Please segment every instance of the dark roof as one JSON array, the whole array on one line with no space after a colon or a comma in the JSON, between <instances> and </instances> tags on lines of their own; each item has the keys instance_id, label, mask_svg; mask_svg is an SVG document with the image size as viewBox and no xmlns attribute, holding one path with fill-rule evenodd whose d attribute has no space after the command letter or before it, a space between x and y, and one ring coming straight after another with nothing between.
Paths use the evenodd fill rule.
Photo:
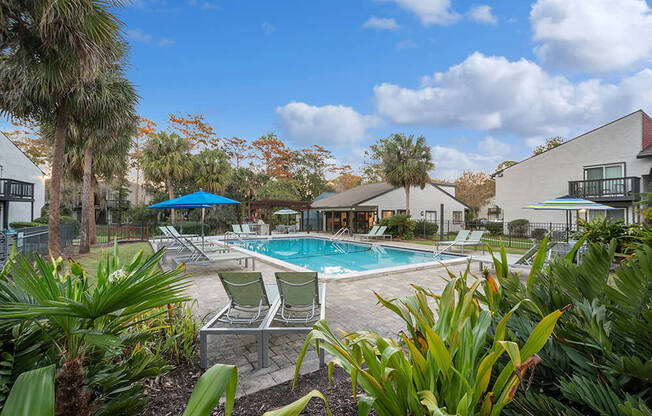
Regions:
<instances>
[{"instance_id":1,"label":"dark roof","mask_svg":"<svg viewBox=\"0 0 652 416\"><path fill-rule=\"evenodd\" d=\"M515 164L496 171L491 175L492 177L510 168L540 155L541 154L557 149L568 143L600 129L609 125L617 122L633 115L639 112L646 116L648 115L642 109L638 109L638 110L623 116L617 119L604 124L587 132L581 134L560 144L560 145L553 148L537 154L531 156L516 163ZM640 152L639 155L642 153L644 152ZM644 150L647 151L648 149Z\"/></svg>"},{"instance_id":2,"label":"dark roof","mask_svg":"<svg viewBox=\"0 0 652 416\"><path fill-rule=\"evenodd\" d=\"M379 182L381 183L366 184L338 193L332 196L315 201L312 204L312 208L345 207L354 206L360 203L375 197L381 194L395 189L395 187L385 182Z\"/></svg>"},{"instance_id":3,"label":"dark roof","mask_svg":"<svg viewBox=\"0 0 652 416\"><path fill-rule=\"evenodd\" d=\"M456 187L455 183L446 181L440 179L430 178L430 182L437 185L448 186Z\"/></svg>"}]
</instances>

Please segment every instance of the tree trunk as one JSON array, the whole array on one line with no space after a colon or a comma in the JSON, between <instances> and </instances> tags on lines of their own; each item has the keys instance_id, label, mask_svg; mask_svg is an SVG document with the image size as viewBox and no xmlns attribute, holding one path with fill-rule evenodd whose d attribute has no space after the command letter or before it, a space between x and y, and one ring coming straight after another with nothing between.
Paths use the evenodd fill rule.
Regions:
<instances>
[{"instance_id":1,"label":"tree trunk","mask_svg":"<svg viewBox=\"0 0 652 416\"><path fill-rule=\"evenodd\" d=\"M90 245L97 244L96 226L95 199L94 195L95 183L96 181L94 175L91 170L90 192L89 197L89 203L90 207L89 214L89 239Z\"/></svg>"},{"instance_id":2,"label":"tree trunk","mask_svg":"<svg viewBox=\"0 0 652 416\"><path fill-rule=\"evenodd\" d=\"M135 195L136 207L138 207L139 203L139 190L140 184L139 186L140 180L140 170L138 166L136 169L136 190Z\"/></svg>"},{"instance_id":3,"label":"tree trunk","mask_svg":"<svg viewBox=\"0 0 652 416\"><path fill-rule=\"evenodd\" d=\"M67 100L65 97L61 102L57 114L55 135L50 183L49 208L48 233L48 247L52 256L56 259L61 255L60 232L60 218L59 214L60 204L61 178L62 180L65 145L67 133L68 117Z\"/></svg>"},{"instance_id":4,"label":"tree trunk","mask_svg":"<svg viewBox=\"0 0 652 416\"><path fill-rule=\"evenodd\" d=\"M84 151L83 171L82 190L81 230L80 238L79 253L82 254L90 252L90 213L92 208L90 199L91 191L92 160L93 154L92 147L90 143Z\"/></svg>"},{"instance_id":5,"label":"tree trunk","mask_svg":"<svg viewBox=\"0 0 652 416\"><path fill-rule=\"evenodd\" d=\"M410 187L409 185L404 187L406 196L406 214L409 215L410 215L410 200L409 202L410 196Z\"/></svg>"},{"instance_id":6,"label":"tree trunk","mask_svg":"<svg viewBox=\"0 0 652 416\"><path fill-rule=\"evenodd\" d=\"M172 184L171 181L168 181L167 186L169 199L173 199L174 197L174 189ZM172 225L174 225L175 219L175 210L173 209L171 209L171 214L170 218Z\"/></svg>"}]
</instances>

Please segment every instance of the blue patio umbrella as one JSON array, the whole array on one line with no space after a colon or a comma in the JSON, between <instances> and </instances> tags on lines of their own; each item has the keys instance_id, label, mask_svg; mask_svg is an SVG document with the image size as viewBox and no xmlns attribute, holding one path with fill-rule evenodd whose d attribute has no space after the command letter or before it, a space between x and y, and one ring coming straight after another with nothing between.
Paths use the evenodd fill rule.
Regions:
<instances>
[{"instance_id":1,"label":"blue patio umbrella","mask_svg":"<svg viewBox=\"0 0 652 416\"><path fill-rule=\"evenodd\" d=\"M213 206L219 205L240 204L240 202L218 195L206 192L200 189L200 191L189 194L148 206L147 208L154 209L189 209L202 208L202 244L203 246L204 234L204 212L203 208L209 208Z\"/></svg>"}]
</instances>

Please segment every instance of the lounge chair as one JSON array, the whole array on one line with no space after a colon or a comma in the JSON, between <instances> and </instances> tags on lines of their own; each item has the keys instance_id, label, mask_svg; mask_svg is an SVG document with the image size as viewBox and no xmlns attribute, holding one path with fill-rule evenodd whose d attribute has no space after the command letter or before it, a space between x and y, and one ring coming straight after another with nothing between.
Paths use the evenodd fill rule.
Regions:
<instances>
[{"instance_id":1,"label":"lounge chair","mask_svg":"<svg viewBox=\"0 0 652 416\"><path fill-rule=\"evenodd\" d=\"M257 233L252 231L249 226L249 224L242 224L241 226L242 234L245 235L257 235Z\"/></svg>"},{"instance_id":2,"label":"lounge chair","mask_svg":"<svg viewBox=\"0 0 652 416\"><path fill-rule=\"evenodd\" d=\"M437 244L435 252L435 255L439 255L459 242L464 241L469 237L470 231L468 230L460 230L454 239L446 244L443 249L439 250L439 241Z\"/></svg>"},{"instance_id":3,"label":"lounge chair","mask_svg":"<svg viewBox=\"0 0 652 416\"><path fill-rule=\"evenodd\" d=\"M375 235L380 227L379 225L374 225L368 233L353 234L353 238L355 238L357 237L361 239L366 238L370 236L375 236Z\"/></svg>"},{"instance_id":4,"label":"lounge chair","mask_svg":"<svg viewBox=\"0 0 652 416\"><path fill-rule=\"evenodd\" d=\"M462 253L464 253L464 248L467 246L473 246L477 247L479 245L483 245L481 238L485 231L473 231L470 235L467 240L457 241L453 246L462 246ZM484 245L483 248L484 251Z\"/></svg>"},{"instance_id":5,"label":"lounge chair","mask_svg":"<svg viewBox=\"0 0 652 416\"><path fill-rule=\"evenodd\" d=\"M387 228L387 226L380 226L375 235L371 235L367 237L367 239L374 238L372 239L378 238L382 238L384 239L388 237L392 240L392 235L388 234L385 234L385 232Z\"/></svg>"},{"instance_id":6,"label":"lounge chair","mask_svg":"<svg viewBox=\"0 0 652 416\"><path fill-rule=\"evenodd\" d=\"M287 234L287 229L285 225L279 224L279 226L278 224L273 232L272 230L272 234Z\"/></svg>"},{"instance_id":7,"label":"lounge chair","mask_svg":"<svg viewBox=\"0 0 652 416\"><path fill-rule=\"evenodd\" d=\"M321 307L317 272L277 272L275 274L281 303L278 316L273 319L288 323L303 323L305 324L319 320Z\"/></svg>"},{"instance_id":8,"label":"lounge chair","mask_svg":"<svg viewBox=\"0 0 652 416\"><path fill-rule=\"evenodd\" d=\"M515 267L530 268L532 263L532 259L534 255L538 250L539 246L535 246L533 253L531 252L532 248L522 255L506 254L507 263L509 267ZM494 265L494 259L492 255L488 254L487 255L475 256L471 256L471 260L479 262L479 270L482 271L485 263L486 264Z\"/></svg>"},{"instance_id":9,"label":"lounge chair","mask_svg":"<svg viewBox=\"0 0 652 416\"><path fill-rule=\"evenodd\" d=\"M235 260L245 260L245 268L248 267L248 263L251 258L252 264L252 270L255 270L255 258L253 255L238 251L231 251L229 246L225 245L218 246L211 248L212 252L202 248L189 240L185 242L191 247L191 254L186 256L177 256L173 258L177 263L184 262L194 264L210 264L224 261Z\"/></svg>"},{"instance_id":10,"label":"lounge chair","mask_svg":"<svg viewBox=\"0 0 652 416\"><path fill-rule=\"evenodd\" d=\"M271 305L265 287L261 272L225 272L223 273L217 273L229 299L229 303L226 312L217 319L230 324L242 323L249 324L263 320Z\"/></svg>"}]
</instances>

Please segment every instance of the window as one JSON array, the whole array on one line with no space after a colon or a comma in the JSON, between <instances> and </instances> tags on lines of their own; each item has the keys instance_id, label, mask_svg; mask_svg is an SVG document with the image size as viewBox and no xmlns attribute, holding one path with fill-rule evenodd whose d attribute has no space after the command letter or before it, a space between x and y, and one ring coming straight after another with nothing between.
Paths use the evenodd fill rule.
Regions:
<instances>
[{"instance_id":1,"label":"window","mask_svg":"<svg viewBox=\"0 0 652 416\"><path fill-rule=\"evenodd\" d=\"M615 209L613 210L589 210L589 220L592 220L596 218L604 218L606 217L609 221L613 222L620 221L625 221L626 217L626 209Z\"/></svg>"},{"instance_id":2,"label":"window","mask_svg":"<svg viewBox=\"0 0 652 416\"><path fill-rule=\"evenodd\" d=\"M624 168L624 164L616 164L597 166L584 168L584 179L590 182L586 182L586 193L588 196L595 195L621 195L625 193Z\"/></svg>"},{"instance_id":3,"label":"window","mask_svg":"<svg viewBox=\"0 0 652 416\"><path fill-rule=\"evenodd\" d=\"M453 223L462 223L463 221L463 211L453 211Z\"/></svg>"},{"instance_id":4,"label":"window","mask_svg":"<svg viewBox=\"0 0 652 416\"><path fill-rule=\"evenodd\" d=\"M426 211L425 214L425 221L430 222L436 222L437 220L437 212L435 211Z\"/></svg>"},{"instance_id":5,"label":"window","mask_svg":"<svg viewBox=\"0 0 652 416\"><path fill-rule=\"evenodd\" d=\"M382 210L381 214L381 218L386 218L390 217L394 215L394 211L392 210Z\"/></svg>"},{"instance_id":6,"label":"window","mask_svg":"<svg viewBox=\"0 0 652 416\"><path fill-rule=\"evenodd\" d=\"M406 215L406 210L397 210L396 213L397 211L397 215Z\"/></svg>"}]
</instances>

